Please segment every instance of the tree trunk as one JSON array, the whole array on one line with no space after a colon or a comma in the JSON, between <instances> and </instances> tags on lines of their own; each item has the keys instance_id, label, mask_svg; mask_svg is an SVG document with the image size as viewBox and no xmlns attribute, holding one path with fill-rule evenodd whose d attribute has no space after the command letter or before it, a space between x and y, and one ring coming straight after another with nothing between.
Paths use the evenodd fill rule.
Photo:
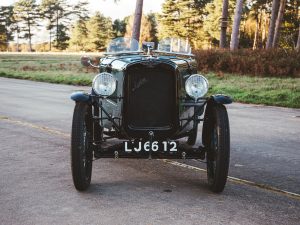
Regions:
<instances>
[{"instance_id":1,"label":"tree trunk","mask_svg":"<svg viewBox=\"0 0 300 225\"><path fill-rule=\"evenodd\" d=\"M6 50L8 53L9 45L9 39L7 31L6 33Z\"/></svg>"},{"instance_id":2,"label":"tree trunk","mask_svg":"<svg viewBox=\"0 0 300 225\"><path fill-rule=\"evenodd\" d=\"M58 16L58 12L57 10L56 24L56 47L55 45L53 46L57 48L58 44L58 34L59 36L58 31L58 22L59 24L58 20L59 22Z\"/></svg>"},{"instance_id":3,"label":"tree trunk","mask_svg":"<svg viewBox=\"0 0 300 225\"><path fill-rule=\"evenodd\" d=\"M223 0L222 15L221 21L221 25L220 42L219 47L221 48L225 48L226 46L226 34L228 22L228 0Z\"/></svg>"},{"instance_id":4,"label":"tree trunk","mask_svg":"<svg viewBox=\"0 0 300 225\"><path fill-rule=\"evenodd\" d=\"M31 36L31 25L29 20L27 21L28 23L28 31L29 45L29 51L32 52Z\"/></svg>"},{"instance_id":5,"label":"tree trunk","mask_svg":"<svg viewBox=\"0 0 300 225\"><path fill-rule=\"evenodd\" d=\"M276 21L278 13L279 5L279 0L273 0L272 5L272 11L270 23L269 27L268 36L267 40L266 49L272 48L274 35Z\"/></svg>"},{"instance_id":6,"label":"tree trunk","mask_svg":"<svg viewBox=\"0 0 300 225\"><path fill-rule=\"evenodd\" d=\"M52 47L51 44L51 28L49 31L49 50L50 52Z\"/></svg>"},{"instance_id":7,"label":"tree trunk","mask_svg":"<svg viewBox=\"0 0 300 225\"><path fill-rule=\"evenodd\" d=\"M286 0L281 0L280 3L280 5L277 18L276 22L274 35L272 47L274 48L277 47L279 41L280 33L281 26L283 17L286 4Z\"/></svg>"},{"instance_id":8,"label":"tree trunk","mask_svg":"<svg viewBox=\"0 0 300 225\"><path fill-rule=\"evenodd\" d=\"M134 18L133 29L132 34L132 38L138 41L139 41L140 37L140 31L142 15L143 7L143 0L136 0L136 6Z\"/></svg>"},{"instance_id":9,"label":"tree trunk","mask_svg":"<svg viewBox=\"0 0 300 225\"><path fill-rule=\"evenodd\" d=\"M239 31L241 18L243 5L243 0L237 0L236 3L236 5L234 19L232 31L231 38L230 46L230 50L232 50L232 51L237 49L239 44Z\"/></svg>"},{"instance_id":10,"label":"tree trunk","mask_svg":"<svg viewBox=\"0 0 300 225\"><path fill-rule=\"evenodd\" d=\"M257 48L258 46L257 42L258 43L259 28L259 13L257 10L256 15L257 13L256 18L256 26L254 39L253 44L253 50Z\"/></svg>"},{"instance_id":11,"label":"tree trunk","mask_svg":"<svg viewBox=\"0 0 300 225\"><path fill-rule=\"evenodd\" d=\"M17 52L19 52L19 27L17 27Z\"/></svg>"},{"instance_id":12,"label":"tree trunk","mask_svg":"<svg viewBox=\"0 0 300 225\"><path fill-rule=\"evenodd\" d=\"M262 18L263 14L262 10L263 9L259 10L260 14L259 18L258 31L258 35L257 39L258 37L257 43L257 47L260 48L262 47L262 43L260 38L262 35L261 36L262 30Z\"/></svg>"},{"instance_id":13,"label":"tree trunk","mask_svg":"<svg viewBox=\"0 0 300 225\"><path fill-rule=\"evenodd\" d=\"M300 49L300 24L299 26L299 31L298 38L297 42L296 49L299 53Z\"/></svg>"},{"instance_id":14,"label":"tree trunk","mask_svg":"<svg viewBox=\"0 0 300 225\"><path fill-rule=\"evenodd\" d=\"M8 30L9 29L5 28L6 40L6 51L8 51L9 47L9 37ZM5 24L5 27L7 27L7 24Z\"/></svg>"},{"instance_id":15,"label":"tree trunk","mask_svg":"<svg viewBox=\"0 0 300 225\"><path fill-rule=\"evenodd\" d=\"M263 22L262 27L261 44L261 47L264 48L265 48L266 41L266 37L267 23L268 19L267 16L266 11L267 10L263 9L263 20L262 18Z\"/></svg>"}]
</instances>

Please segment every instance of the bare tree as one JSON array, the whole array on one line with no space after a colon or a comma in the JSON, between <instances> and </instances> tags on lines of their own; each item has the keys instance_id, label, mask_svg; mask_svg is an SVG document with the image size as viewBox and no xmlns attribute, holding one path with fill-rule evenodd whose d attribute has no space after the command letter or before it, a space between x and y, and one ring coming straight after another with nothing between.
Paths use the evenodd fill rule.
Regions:
<instances>
[{"instance_id":1,"label":"bare tree","mask_svg":"<svg viewBox=\"0 0 300 225\"><path fill-rule=\"evenodd\" d=\"M137 40L138 41L139 41L140 35L140 31L142 15L143 7L143 0L136 0L136 7L135 11L133 27L132 38Z\"/></svg>"},{"instance_id":2,"label":"bare tree","mask_svg":"<svg viewBox=\"0 0 300 225\"><path fill-rule=\"evenodd\" d=\"M229 3L228 0L223 0L222 12L221 25L220 42L219 47L221 48L225 48L226 46L226 34L228 22L228 7Z\"/></svg>"},{"instance_id":3,"label":"bare tree","mask_svg":"<svg viewBox=\"0 0 300 225\"><path fill-rule=\"evenodd\" d=\"M266 49L272 48L274 35L275 30L275 26L278 13L279 5L279 0L273 0L272 5L272 11L270 23L269 27L268 36L266 47Z\"/></svg>"},{"instance_id":4,"label":"bare tree","mask_svg":"<svg viewBox=\"0 0 300 225\"><path fill-rule=\"evenodd\" d=\"M237 0L236 3L236 5L234 19L232 31L231 38L230 46L230 50L232 50L232 51L237 49L239 44L239 31L241 19L242 12L243 6L243 0Z\"/></svg>"},{"instance_id":5,"label":"bare tree","mask_svg":"<svg viewBox=\"0 0 300 225\"><path fill-rule=\"evenodd\" d=\"M272 46L273 48L277 47L279 41L281 25L282 23L284 12L286 4L286 0L281 0L280 3L280 5L277 18L275 28L273 42Z\"/></svg>"}]
</instances>

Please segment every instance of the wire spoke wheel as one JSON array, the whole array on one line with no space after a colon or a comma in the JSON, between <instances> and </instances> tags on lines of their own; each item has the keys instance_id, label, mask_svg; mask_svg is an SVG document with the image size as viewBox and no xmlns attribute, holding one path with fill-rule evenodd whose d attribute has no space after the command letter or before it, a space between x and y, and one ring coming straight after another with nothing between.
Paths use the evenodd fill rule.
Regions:
<instances>
[{"instance_id":1,"label":"wire spoke wheel","mask_svg":"<svg viewBox=\"0 0 300 225\"><path fill-rule=\"evenodd\" d=\"M215 176L216 176L216 157L218 153L218 146L217 131L216 127L214 127L211 136L211 141L209 151L207 155L207 164L208 182L209 184L213 184Z\"/></svg>"},{"instance_id":2,"label":"wire spoke wheel","mask_svg":"<svg viewBox=\"0 0 300 225\"><path fill-rule=\"evenodd\" d=\"M87 181L91 179L92 163L93 158L91 146L90 148L90 140L91 136L89 131L88 130L85 121L84 125L83 134L83 146L81 150L82 150L82 167L84 171L85 169L85 177Z\"/></svg>"},{"instance_id":3,"label":"wire spoke wheel","mask_svg":"<svg viewBox=\"0 0 300 225\"><path fill-rule=\"evenodd\" d=\"M93 152L91 144L91 139L92 135L91 133L92 123L91 106L85 103L77 102L75 106L73 118L72 130L71 143L71 165L73 181L74 185L76 189L81 191L85 190L89 187L91 180L92 170Z\"/></svg>"},{"instance_id":4,"label":"wire spoke wheel","mask_svg":"<svg viewBox=\"0 0 300 225\"><path fill-rule=\"evenodd\" d=\"M209 186L212 191L217 193L222 192L226 184L228 173L230 154L230 137L229 124L228 117L226 109L223 105L215 104L211 110L211 115L208 128L209 130L209 144L207 152L207 172L208 182Z\"/></svg>"}]
</instances>

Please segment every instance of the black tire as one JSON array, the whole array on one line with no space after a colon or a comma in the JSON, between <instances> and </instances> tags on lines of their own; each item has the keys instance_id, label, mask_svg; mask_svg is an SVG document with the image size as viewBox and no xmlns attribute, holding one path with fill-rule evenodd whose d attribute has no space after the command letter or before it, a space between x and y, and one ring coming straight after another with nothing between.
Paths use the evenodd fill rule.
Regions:
<instances>
[{"instance_id":1,"label":"black tire","mask_svg":"<svg viewBox=\"0 0 300 225\"><path fill-rule=\"evenodd\" d=\"M207 155L207 171L208 183L211 190L216 193L219 193L223 191L226 184L228 173L230 157L230 135L228 115L225 106L218 104L216 104L211 107L211 114L209 119L209 123L207 127L209 132L210 146L208 146Z\"/></svg>"},{"instance_id":2,"label":"black tire","mask_svg":"<svg viewBox=\"0 0 300 225\"><path fill-rule=\"evenodd\" d=\"M91 129L92 125L91 110L91 106L85 103L77 102L75 106L73 117L72 129L71 140L71 166L73 181L74 185L77 190L82 191L86 190L89 186L91 181L93 155L92 146L90 146L91 134L92 134Z\"/></svg>"}]
</instances>

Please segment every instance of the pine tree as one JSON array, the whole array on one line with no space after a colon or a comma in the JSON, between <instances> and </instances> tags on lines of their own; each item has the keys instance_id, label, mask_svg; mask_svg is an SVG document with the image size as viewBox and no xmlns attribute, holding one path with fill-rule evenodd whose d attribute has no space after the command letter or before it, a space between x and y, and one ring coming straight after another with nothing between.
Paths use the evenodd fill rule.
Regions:
<instances>
[{"instance_id":1,"label":"pine tree","mask_svg":"<svg viewBox=\"0 0 300 225\"><path fill-rule=\"evenodd\" d=\"M286 4L286 0L281 0L280 2L279 11L278 9L278 14L276 22L274 34L272 47L274 48L277 47L279 41L281 25L282 23L284 13Z\"/></svg>"},{"instance_id":2,"label":"pine tree","mask_svg":"<svg viewBox=\"0 0 300 225\"><path fill-rule=\"evenodd\" d=\"M134 16L133 29L132 34L132 38L138 41L139 41L140 37L141 22L142 18L143 6L143 0L136 0L136 7Z\"/></svg>"},{"instance_id":3,"label":"pine tree","mask_svg":"<svg viewBox=\"0 0 300 225\"><path fill-rule=\"evenodd\" d=\"M201 12L202 12L201 8L196 5L194 0L182 0L177 2L177 6L178 6L181 12L180 15L179 28L181 28L179 36L183 38L187 38L189 41L193 41L193 36L195 36L195 31L201 28L202 24Z\"/></svg>"},{"instance_id":4,"label":"pine tree","mask_svg":"<svg viewBox=\"0 0 300 225\"><path fill-rule=\"evenodd\" d=\"M13 11L13 6L1 6L0 9L0 51L6 50L8 49L9 41L13 40L13 35L15 20L14 22Z\"/></svg>"},{"instance_id":5,"label":"pine tree","mask_svg":"<svg viewBox=\"0 0 300 225\"><path fill-rule=\"evenodd\" d=\"M85 50L85 47L87 39L88 32L86 24L87 23L85 20L81 19L79 19L71 30L70 41L69 40L70 46L70 48L75 50L76 51L80 51Z\"/></svg>"},{"instance_id":6,"label":"pine tree","mask_svg":"<svg viewBox=\"0 0 300 225\"><path fill-rule=\"evenodd\" d=\"M157 27L155 16L154 14L149 14L147 15L143 15L142 17L141 24L140 39L140 43L144 41L152 41L156 42L157 40ZM130 16L128 19L128 21L126 27L126 31L125 36L127 37L131 37L132 29L133 31L134 16Z\"/></svg>"},{"instance_id":7,"label":"pine tree","mask_svg":"<svg viewBox=\"0 0 300 225\"><path fill-rule=\"evenodd\" d=\"M205 14L207 15L203 26L203 30L205 34L204 38L207 43L209 43L209 46L213 45L217 45L220 40L222 31L225 27L223 28L221 27L226 25L226 32L228 27L232 24L231 19L227 18L226 22L222 23L223 13L223 0L213 0L213 1L207 4L205 8ZM228 3L228 15L229 15L233 14L234 8L234 0L229 0ZM227 34L225 37L225 43L227 38ZM225 12L225 16L226 18L226 14ZM223 35L222 38L224 38ZM220 42L219 45L221 44Z\"/></svg>"},{"instance_id":8,"label":"pine tree","mask_svg":"<svg viewBox=\"0 0 300 225\"><path fill-rule=\"evenodd\" d=\"M68 42L70 38L67 33L68 28L63 24L59 24L58 27L56 35L56 39L53 41L56 43L55 47L60 50L65 50L68 46L69 45Z\"/></svg>"},{"instance_id":9,"label":"pine tree","mask_svg":"<svg viewBox=\"0 0 300 225\"><path fill-rule=\"evenodd\" d=\"M158 41L158 23L157 21L158 15L154 13L149 13L147 16L147 18L150 24L151 24L150 29L150 37L149 41L157 43Z\"/></svg>"},{"instance_id":10,"label":"pine tree","mask_svg":"<svg viewBox=\"0 0 300 225\"><path fill-rule=\"evenodd\" d=\"M219 47L221 48L225 48L226 46L226 36L228 21L228 15L229 1L227 0L223 0L222 9L221 25L220 42Z\"/></svg>"},{"instance_id":11,"label":"pine tree","mask_svg":"<svg viewBox=\"0 0 300 225\"><path fill-rule=\"evenodd\" d=\"M126 32L126 23L124 19L123 20L117 19L113 22L113 35L115 38L118 37L124 37L124 36Z\"/></svg>"},{"instance_id":12,"label":"pine tree","mask_svg":"<svg viewBox=\"0 0 300 225\"><path fill-rule=\"evenodd\" d=\"M299 27L298 36L297 40L296 49L299 53L300 49L300 24L299 22Z\"/></svg>"},{"instance_id":13,"label":"pine tree","mask_svg":"<svg viewBox=\"0 0 300 225\"><path fill-rule=\"evenodd\" d=\"M29 51L32 51L32 35L33 37L32 28L37 25L37 21L40 17L38 10L38 5L37 5L35 0L20 0L15 4L14 8L14 12L18 21L22 22L22 26L20 26L21 31L25 33L23 37L28 40Z\"/></svg>"},{"instance_id":14,"label":"pine tree","mask_svg":"<svg viewBox=\"0 0 300 225\"><path fill-rule=\"evenodd\" d=\"M294 0L290 0L286 2L286 4L282 21L282 24L280 30L280 37L278 43L278 47L289 48L294 49L297 44L298 31L300 20L300 1Z\"/></svg>"},{"instance_id":15,"label":"pine tree","mask_svg":"<svg viewBox=\"0 0 300 225\"><path fill-rule=\"evenodd\" d=\"M230 50L236 50L238 48L239 42L239 33L241 17L242 13L243 5L243 0L237 0L236 3L235 14L234 18L232 31L231 38L230 46Z\"/></svg>"},{"instance_id":16,"label":"pine tree","mask_svg":"<svg viewBox=\"0 0 300 225\"><path fill-rule=\"evenodd\" d=\"M276 21L278 13L279 5L279 0L273 0L272 5L271 18L269 26L268 37L266 47L268 49L272 47L273 43L274 34Z\"/></svg>"},{"instance_id":17,"label":"pine tree","mask_svg":"<svg viewBox=\"0 0 300 225\"><path fill-rule=\"evenodd\" d=\"M7 50L8 46L7 35L6 36L7 31L4 25L0 24L0 51L3 51Z\"/></svg>"},{"instance_id":18,"label":"pine tree","mask_svg":"<svg viewBox=\"0 0 300 225\"><path fill-rule=\"evenodd\" d=\"M110 18L107 18L103 16L100 12L96 12L95 16L91 17L87 22L87 34L88 32L86 43L86 49L89 51L100 51L105 49L108 43L111 39L113 35L112 28L112 22Z\"/></svg>"},{"instance_id":19,"label":"pine tree","mask_svg":"<svg viewBox=\"0 0 300 225\"><path fill-rule=\"evenodd\" d=\"M54 19L55 10L57 2L56 0L42 0L40 7L41 14L43 18L47 20L47 23L46 28L49 32L49 51L51 51L52 47L52 30L54 27L55 17Z\"/></svg>"},{"instance_id":20,"label":"pine tree","mask_svg":"<svg viewBox=\"0 0 300 225\"><path fill-rule=\"evenodd\" d=\"M267 15L266 14L267 4L267 0L255 0L251 6L251 13L248 14L248 17L252 17L255 21L255 30L253 43L252 47L253 49L262 48L265 42L267 19L266 20Z\"/></svg>"},{"instance_id":21,"label":"pine tree","mask_svg":"<svg viewBox=\"0 0 300 225\"><path fill-rule=\"evenodd\" d=\"M65 45L63 44L65 43L60 43L60 41L66 39L58 36L62 34L67 30L67 26L69 22L69 16L75 13L72 9L72 7L68 4L67 4L66 0L42 0L42 2L40 8L42 12L43 17L48 20L48 23L47 28L49 31L49 46L51 46L51 41L52 33L52 29L55 28L55 34L54 32L55 40L55 47L60 48Z\"/></svg>"},{"instance_id":22,"label":"pine tree","mask_svg":"<svg viewBox=\"0 0 300 225\"><path fill-rule=\"evenodd\" d=\"M69 24L71 15L76 16L80 19L88 19L88 12L87 8L88 2L86 1L80 1L72 7L71 5L67 4L67 0L42 0L40 7L41 13L44 19L46 19L48 23L46 27L49 32L49 48L51 52L52 37L54 34L56 38L55 41L55 47L60 48L66 44L67 37L62 38L62 34L66 36L67 28ZM51 31L55 28L54 32ZM63 41L63 43L59 42Z\"/></svg>"},{"instance_id":23,"label":"pine tree","mask_svg":"<svg viewBox=\"0 0 300 225\"><path fill-rule=\"evenodd\" d=\"M175 37L180 35L180 33L178 29L178 23L180 19L180 12L179 8L177 4L177 0L167 0L163 3L162 8L162 12L159 17L159 20L161 24L161 29L159 32L160 38L170 37L174 36Z\"/></svg>"},{"instance_id":24,"label":"pine tree","mask_svg":"<svg viewBox=\"0 0 300 225\"><path fill-rule=\"evenodd\" d=\"M209 0L166 0L162 7L162 12L159 18L159 22L161 23L159 33L160 39L168 37L178 37L189 40L191 44L195 46L196 42L203 38L200 36L204 18L204 8L208 1Z\"/></svg>"},{"instance_id":25,"label":"pine tree","mask_svg":"<svg viewBox=\"0 0 300 225\"><path fill-rule=\"evenodd\" d=\"M78 19L83 20L85 20L89 18L89 12L87 8L89 4L88 0L79 0L78 3L73 6L72 10L72 14L78 17Z\"/></svg>"}]
</instances>

